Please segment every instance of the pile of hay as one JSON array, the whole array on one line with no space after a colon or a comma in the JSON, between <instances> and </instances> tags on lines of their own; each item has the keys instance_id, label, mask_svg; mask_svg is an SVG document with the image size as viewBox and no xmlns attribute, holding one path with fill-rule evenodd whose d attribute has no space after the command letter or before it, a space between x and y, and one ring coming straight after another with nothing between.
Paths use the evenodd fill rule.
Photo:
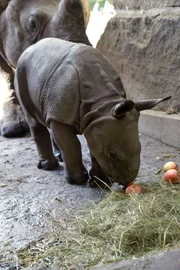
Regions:
<instances>
[{"instance_id":1,"label":"pile of hay","mask_svg":"<svg viewBox=\"0 0 180 270\"><path fill-rule=\"evenodd\" d=\"M51 269L66 269L73 266L78 270L81 265L84 269L97 264L111 262L116 260L120 260L132 257L138 257L145 254L165 249L172 246L180 244L180 184L175 185L167 184L163 182L158 183L140 184L143 191L143 195L134 194L130 197L125 195L123 191L112 191L107 196L98 203L85 208L78 216L69 218L66 224L59 221L56 225L53 235L55 241L51 245L47 245L41 249L41 252L33 253L30 247L25 256L25 251L19 255L24 256L23 262L37 261L41 259L45 263L58 266Z\"/></svg>"}]
</instances>

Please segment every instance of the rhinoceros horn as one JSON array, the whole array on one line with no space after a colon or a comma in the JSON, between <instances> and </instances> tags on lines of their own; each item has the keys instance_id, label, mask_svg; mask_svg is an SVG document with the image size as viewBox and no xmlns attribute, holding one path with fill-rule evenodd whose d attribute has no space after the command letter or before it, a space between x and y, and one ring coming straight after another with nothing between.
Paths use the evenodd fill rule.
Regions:
<instances>
[{"instance_id":1,"label":"rhinoceros horn","mask_svg":"<svg viewBox=\"0 0 180 270\"><path fill-rule=\"evenodd\" d=\"M131 111L135 106L134 102L130 100L123 100L122 102L116 105L115 106L112 110L112 116L116 118L122 118L120 117L124 116L125 113Z\"/></svg>"},{"instance_id":2,"label":"rhinoceros horn","mask_svg":"<svg viewBox=\"0 0 180 270\"><path fill-rule=\"evenodd\" d=\"M135 104L135 109L138 111L140 111L153 108L153 107L162 102L170 99L172 97L170 96L166 96L168 97L158 99L154 99L146 100L136 101Z\"/></svg>"},{"instance_id":3,"label":"rhinoceros horn","mask_svg":"<svg viewBox=\"0 0 180 270\"><path fill-rule=\"evenodd\" d=\"M7 5L8 7L8 2L10 1L6 0L1 0L0 3L0 12L1 12L6 9Z\"/></svg>"}]
</instances>

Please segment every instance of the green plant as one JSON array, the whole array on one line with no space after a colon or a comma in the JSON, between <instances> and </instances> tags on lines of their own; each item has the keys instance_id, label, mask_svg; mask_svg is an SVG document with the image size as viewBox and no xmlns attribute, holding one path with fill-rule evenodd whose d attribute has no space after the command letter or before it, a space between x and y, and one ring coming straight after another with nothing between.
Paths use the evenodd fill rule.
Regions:
<instances>
[{"instance_id":1,"label":"green plant","mask_svg":"<svg viewBox=\"0 0 180 270\"><path fill-rule=\"evenodd\" d=\"M95 3L98 2L100 5L100 7L104 7L105 1L107 0L89 0L90 2L91 10L92 10ZM112 0L109 0L109 3L112 4Z\"/></svg>"}]
</instances>

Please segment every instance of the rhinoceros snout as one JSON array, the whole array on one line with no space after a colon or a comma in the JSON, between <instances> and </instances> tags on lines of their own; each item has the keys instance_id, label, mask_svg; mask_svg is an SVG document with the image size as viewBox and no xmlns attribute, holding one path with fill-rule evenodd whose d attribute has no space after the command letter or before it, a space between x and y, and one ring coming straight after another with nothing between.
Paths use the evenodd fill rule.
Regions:
<instances>
[{"instance_id":1,"label":"rhinoceros snout","mask_svg":"<svg viewBox=\"0 0 180 270\"><path fill-rule=\"evenodd\" d=\"M133 181L134 181L138 174L139 168L136 168L136 169L132 171L132 167L129 167L129 171L128 169L126 170L119 170L118 174L117 172L113 172L111 176L109 177L113 180L112 181L124 186L126 186L132 182Z\"/></svg>"}]
</instances>

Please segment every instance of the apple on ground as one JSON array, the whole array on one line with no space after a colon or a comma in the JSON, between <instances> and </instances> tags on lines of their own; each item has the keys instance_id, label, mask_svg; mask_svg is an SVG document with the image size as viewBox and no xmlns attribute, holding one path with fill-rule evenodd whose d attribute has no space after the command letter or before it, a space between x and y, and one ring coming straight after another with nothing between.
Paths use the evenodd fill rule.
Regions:
<instances>
[{"instance_id":1,"label":"apple on ground","mask_svg":"<svg viewBox=\"0 0 180 270\"><path fill-rule=\"evenodd\" d=\"M167 171L166 172L164 175L164 180L168 182L170 182L174 184L175 184L179 183L180 179L178 172L176 169L171 169Z\"/></svg>"},{"instance_id":2,"label":"apple on ground","mask_svg":"<svg viewBox=\"0 0 180 270\"><path fill-rule=\"evenodd\" d=\"M134 193L141 194L142 192L142 191L141 187L136 184L131 184L130 186L129 184L125 191L126 195L128 195Z\"/></svg>"},{"instance_id":3,"label":"apple on ground","mask_svg":"<svg viewBox=\"0 0 180 270\"><path fill-rule=\"evenodd\" d=\"M165 172L171 169L174 169L178 171L178 169L179 169L177 164L175 162L171 161L167 162L163 167L164 172Z\"/></svg>"}]
</instances>

